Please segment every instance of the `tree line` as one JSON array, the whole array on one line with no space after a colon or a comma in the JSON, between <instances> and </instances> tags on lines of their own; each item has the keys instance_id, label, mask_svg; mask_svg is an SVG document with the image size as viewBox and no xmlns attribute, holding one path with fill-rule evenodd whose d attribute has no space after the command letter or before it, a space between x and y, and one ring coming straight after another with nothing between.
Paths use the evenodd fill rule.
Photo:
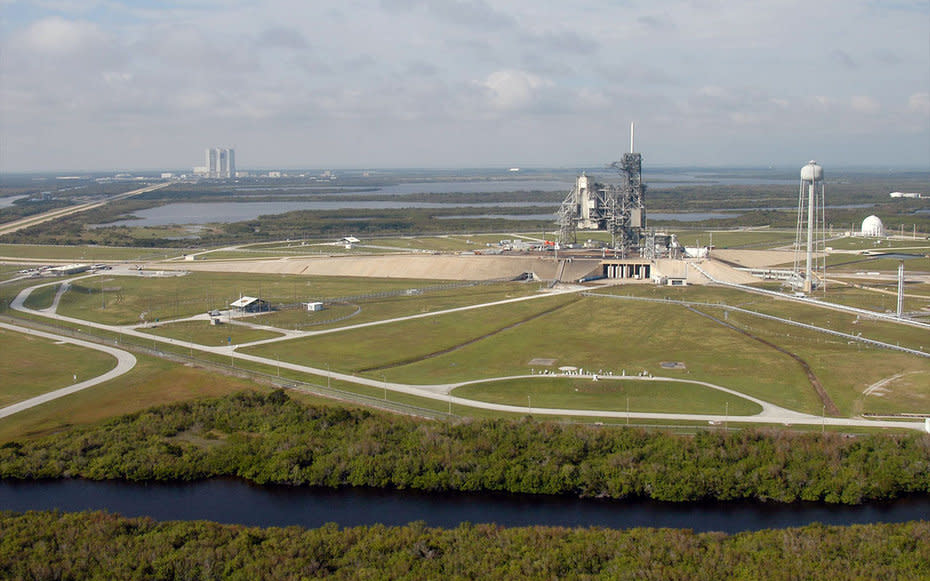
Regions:
<instances>
[{"instance_id":1,"label":"tree line","mask_svg":"<svg viewBox=\"0 0 930 581\"><path fill-rule=\"evenodd\" d=\"M502 528L495 525L464 524L452 529L429 528L419 522L400 527L368 526L341 529L332 523L311 531L297 527L260 528L202 522L156 522L147 518L126 518L106 513L0 512L0 577L8 579L307 579L316 578L349 579L674 579L705 580L734 579L927 579L930 572L930 522L839 527L814 524L801 528L740 533L731 535L670 529L611 530L600 528L574 529L547 527Z\"/></svg>"},{"instance_id":2,"label":"tree line","mask_svg":"<svg viewBox=\"0 0 930 581\"><path fill-rule=\"evenodd\" d=\"M258 484L274 483L336 487L359 486L436 491L498 492L680 501L751 499L781 502L814 501L851 504L930 492L930 436L923 434L884 434L851 438L836 434L801 434L784 431L748 430L732 433L711 431L689 436L640 429L501 419L443 422L417 419L370 411L301 404L279 390L266 395L247 392L220 398L167 405L34 440L12 440L0 446L0 477L26 479L80 477L93 479L186 480L225 476L239 477Z\"/></svg>"}]
</instances>

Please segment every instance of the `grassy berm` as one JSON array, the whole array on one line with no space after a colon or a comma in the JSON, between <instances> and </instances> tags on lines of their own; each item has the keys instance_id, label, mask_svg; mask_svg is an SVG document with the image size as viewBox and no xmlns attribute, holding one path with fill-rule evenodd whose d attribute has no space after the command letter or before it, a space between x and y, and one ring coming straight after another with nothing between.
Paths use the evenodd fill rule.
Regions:
<instances>
[{"instance_id":1,"label":"grassy berm","mask_svg":"<svg viewBox=\"0 0 930 581\"><path fill-rule=\"evenodd\" d=\"M852 438L829 434L802 434L774 431L702 432L690 437L657 431L562 424L524 420L489 420L452 423L423 420L368 411L310 406L291 400L281 389L267 395L250 393L164 406L34 440L8 441L0 447L0 477L27 479L73 477L140 480L185 480L224 476L240 477L256 483L284 483L298 485L351 486L568 495L613 498L649 498L666 501L754 499L787 502L802 500L850 504L930 491L930 435L880 435Z\"/></svg>"}]
</instances>

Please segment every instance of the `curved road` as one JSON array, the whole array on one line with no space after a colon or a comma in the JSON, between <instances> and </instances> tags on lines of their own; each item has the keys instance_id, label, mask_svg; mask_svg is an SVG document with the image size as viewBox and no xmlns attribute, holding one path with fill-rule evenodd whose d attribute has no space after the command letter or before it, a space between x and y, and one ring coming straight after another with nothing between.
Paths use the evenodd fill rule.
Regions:
<instances>
[{"instance_id":1,"label":"curved road","mask_svg":"<svg viewBox=\"0 0 930 581\"><path fill-rule=\"evenodd\" d=\"M762 405L763 411L753 416L734 416L714 414L694 414L627 412L558 408L532 408L473 400L450 395L452 390L463 385L499 380L509 378L488 378L452 384L417 385L388 382L237 352L239 345L213 347L176 339L162 337L142 332L130 327L104 324L26 308L23 303L33 289L46 285L38 285L22 290L10 305L13 309L85 326L196 350L227 356L232 358L382 389L469 407L522 414L529 412L539 415L670 420L675 421L699 421L717 424L727 422L743 423L792 424L856 427L904 428L925 431L924 421L899 421L825 417L793 411L715 384L667 377L639 378L626 378L647 381L674 381L697 384L726 392ZM319 331L301 333L310 336L450 313L551 296L552 292L482 304L437 311ZM247 345L257 345L292 338L286 337L252 342ZM556 293L578 292L588 290L582 287ZM542 376L528 375L515 378L537 378Z\"/></svg>"},{"instance_id":2,"label":"curved road","mask_svg":"<svg viewBox=\"0 0 930 581\"><path fill-rule=\"evenodd\" d=\"M0 328L12 331L64 342L82 347L104 352L115 357L117 361L117 365L109 371L99 376L16 403L0 409L0 419L39 405L94 386L120 376L131 370L136 364L136 358L129 352L111 347L81 340L0 322Z\"/></svg>"}]
</instances>

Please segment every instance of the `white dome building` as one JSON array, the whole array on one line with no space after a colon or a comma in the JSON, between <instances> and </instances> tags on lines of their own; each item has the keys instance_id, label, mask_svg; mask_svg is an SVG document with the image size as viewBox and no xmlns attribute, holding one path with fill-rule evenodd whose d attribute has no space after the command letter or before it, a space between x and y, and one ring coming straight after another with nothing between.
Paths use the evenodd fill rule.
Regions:
<instances>
[{"instance_id":1,"label":"white dome building","mask_svg":"<svg viewBox=\"0 0 930 581\"><path fill-rule=\"evenodd\" d=\"M882 223L881 219L874 215L871 215L863 220L861 228L861 235L867 237L882 237L885 235L883 223Z\"/></svg>"}]
</instances>

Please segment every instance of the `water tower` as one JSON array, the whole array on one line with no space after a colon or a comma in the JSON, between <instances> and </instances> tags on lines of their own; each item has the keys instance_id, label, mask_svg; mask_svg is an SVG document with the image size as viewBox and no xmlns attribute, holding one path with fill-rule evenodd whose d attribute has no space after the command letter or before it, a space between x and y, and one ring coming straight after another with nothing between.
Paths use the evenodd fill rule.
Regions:
<instances>
[{"instance_id":1,"label":"water tower","mask_svg":"<svg viewBox=\"0 0 930 581\"><path fill-rule=\"evenodd\" d=\"M825 283L825 268L826 264L825 247L824 193L823 168L814 161L801 168L794 264L794 285L809 294L816 288L822 287ZM802 252L804 256L802 271Z\"/></svg>"}]
</instances>

